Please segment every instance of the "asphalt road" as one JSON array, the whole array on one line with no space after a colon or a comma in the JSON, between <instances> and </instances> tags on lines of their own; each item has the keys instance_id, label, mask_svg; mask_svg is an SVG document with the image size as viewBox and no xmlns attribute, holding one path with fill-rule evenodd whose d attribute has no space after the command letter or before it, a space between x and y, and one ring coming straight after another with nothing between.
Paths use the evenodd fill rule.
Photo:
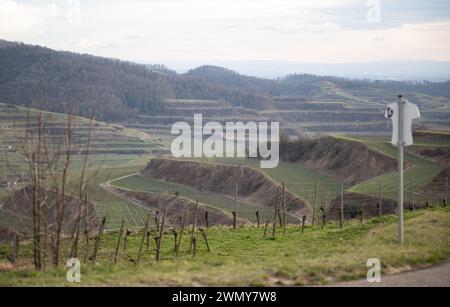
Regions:
<instances>
[{"instance_id":1,"label":"asphalt road","mask_svg":"<svg viewBox=\"0 0 450 307\"><path fill-rule=\"evenodd\" d=\"M381 275L381 283L368 283L367 280L363 280L339 283L331 286L344 287L450 287L450 262L446 262L446 263L436 266L424 269L417 270L386 276Z\"/></svg>"}]
</instances>

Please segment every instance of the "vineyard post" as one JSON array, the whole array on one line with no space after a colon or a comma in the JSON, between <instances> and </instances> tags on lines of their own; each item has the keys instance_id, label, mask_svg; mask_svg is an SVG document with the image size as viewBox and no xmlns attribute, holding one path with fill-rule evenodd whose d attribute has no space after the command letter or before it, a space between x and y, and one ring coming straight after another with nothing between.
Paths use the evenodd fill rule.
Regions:
<instances>
[{"instance_id":1,"label":"vineyard post","mask_svg":"<svg viewBox=\"0 0 450 307\"><path fill-rule=\"evenodd\" d=\"M271 226L273 227L272 232L272 237L275 237L276 229L276 225L277 221L276 221L278 213L279 213L278 205L279 193L279 187L277 190L275 206L274 211L273 225Z\"/></svg>"},{"instance_id":2,"label":"vineyard post","mask_svg":"<svg viewBox=\"0 0 450 307\"><path fill-rule=\"evenodd\" d=\"M317 203L318 193L319 188L319 184L318 179L316 179L315 192L314 199L314 203L312 219L312 224L314 227L315 223L315 219Z\"/></svg>"},{"instance_id":3,"label":"vineyard post","mask_svg":"<svg viewBox=\"0 0 450 307\"><path fill-rule=\"evenodd\" d=\"M359 211L360 217L360 223L363 223L364 219L364 203L361 203L360 208L360 213Z\"/></svg>"},{"instance_id":4,"label":"vineyard post","mask_svg":"<svg viewBox=\"0 0 450 307\"><path fill-rule=\"evenodd\" d=\"M259 211L256 211L257 224L257 228L260 228L260 222Z\"/></svg>"},{"instance_id":5,"label":"vineyard post","mask_svg":"<svg viewBox=\"0 0 450 307\"><path fill-rule=\"evenodd\" d=\"M157 261L161 260L160 259L160 256L161 244L164 232L165 223L167 214L167 207L164 211L163 216L161 223L161 226L159 231L159 235L157 243L156 260Z\"/></svg>"},{"instance_id":6,"label":"vineyard post","mask_svg":"<svg viewBox=\"0 0 450 307\"><path fill-rule=\"evenodd\" d=\"M269 223L269 221L267 219L264 229L263 239L264 238L266 237L267 230Z\"/></svg>"},{"instance_id":7,"label":"vineyard post","mask_svg":"<svg viewBox=\"0 0 450 307\"><path fill-rule=\"evenodd\" d=\"M174 237L174 253L176 253L178 240L177 238L178 236L178 232L176 228L174 227L175 228L170 228L170 230L172 233Z\"/></svg>"},{"instance_id":8,"label":"vineyard post","mask_svg":"<svg viewBox=\"0 0 450 307\"><path fill-rule=\"evenodd\" d=\"M326 224L326 211L323 205L322 207L321 205L320 210L322 213L322 221L321 230L322 232Z\"/></svg>"},{"instance_id":9,"label":"vineyard post","mask_svg":"<svg viewBox=\"0 0 450 307\"><path fill-rule=\"evenodd\" d=\"M139 264L141 258L142 252L142 250L146 236L146 234L148 230L150 218L150 212L147 214L147 218L145 223L141 240L138 251L137 259L136 260L136 264Z\"/></svg>"},{"instance_id":10,"label":"vineyard post","mask_svg":"<svg viewBox=\"0 0 450 307\"><path fill-rule=\"evenodd\" d=\"M84 248L84 252L83 261L85 264L88 258L89 252L89 232L86 228L84 231L85 243Z\"/></svg>"},{"instance_id":11,"label":"vineyard post","mask_svg":"<svg viewBox=\"0 0 450 307\"><path fill-rule=\"evenodd\" d=\"M234 202L234 206L233 223L233 229L236 229L237 225L237 210L238 192L238 181L236 178L235 185L235 189Z\"/></svg>"},{"instance_id":12,"label":"vineyard post","mask_svg":"<svg viewBox=\"0 0 450 307\"><path fill-rule=\"evenodd\" d=\"M340 212L340 228L343 228L344 216L344 185L345 184L341 183L341 195Z\"/></svg>"},{"instance_id":13,"label":"vineyard post","mask_svg":"<svg viewBox=\"0 0 450 307\"><path fill-rule=\"evenodd\" d=\"M207 229L209 229L209 221L208 217L209 213L208 211L205 211L205 224Z\"/></svg>"},{"instance_id":14,"label":"vineyard post","mask_svg":"<svg viewBox=\"0 0 450 307\"><path fill-rule=\"evenodd\" d=\"M302 218L302 222L301 227L302 234L304 233L304 229L306 221L306 217L307 218L305 214Z\"/></svg>"},{"instance_id":15,"label":"vineyard post","mask_svg":"<svg viewBox=\"0 0 450 307\"><path fill-rule=\"evenodd\" d=\"M150 240L151 232L149 229L146 234L146 251L149 251L150 247Z\"/></svg>"},{"instance_id":16,"label":"vineyard post","mask_svg":"<svg viewBox=\"0 0 450 307\"><path fill-rule=\"evenodd\" d=\"M282 185L282 196L283 212L283 216L282 220L283 226L283 234L285 233L286 223L286 198L285 187L285 183L283 180Z\"/></svg>"},{"instance_id":17,"label":"vineyard post","mask_svg":"<svg viewBox=\"0 0 450 307\"><path fill-rule=\"evenodd\" d=\"M199 228L199 230L202 234L204 240L207 248L208 253L209 252L211 251L210 248L208 240L206 231L202 228Z\"/></svg>"},{"instance_id":18,"label":"vineyard post","mask_svg":"<svg viewBox=\"0 0 450 307\"><path fill-rule=\"evenodd\" d=\"M118 239L117 241L115 253L114 258L114 264L118 263L117 262L120 250L120 246L121 240L123 233L125 225L125 221L123 219L121 225L121 226Z\"/></svg>"},{"instance_id":19,"label":"vineyard post","mask_svg":"<svg viewBox=\"0 0 450 307\"><path fill-rule=\"evenodd\" d=\"M193 246L194 248L196 247L195 244L196 243L195 232L197 222L198 208L198 199L196 202L195 209L195 213L193 222L192 226L191 239L190 251L191 253ZM195 248L194 250L194 255L195 253Z\"/></svg>"},{"instance_id":20,"label":"vineyard post","mask_svg":"<svg viewBox=\"0 0 450 307\"><path fill-rule=\"evenodd\" d=\"M382 182L380 179L379 186L379 195L378 212L378 216L381 217L382 215Z\"/></svg>"},{"instance_id":21,"label":"vineyard post","mask_svg":"<svg viewBox=\"0 0 450 307\"><path fill-rule=\"evenodd\" d=\"M12 246L12 251L11 264L14 265L16 264L18 256L19 250L19 238L17 234L17 233L14 232L12 235L12 243L11 248Z\"/></svg>"},{"instance_id":22,"label":"vineyard post","mask_svg":"<svg viewBox=\"0 0 450 307\"><path fill-rule=\"evenodd\" d=\"M188 216L190 206L189 203L186 207L186 208L183 221L181 228L179 237L178 239L178 243L177 243L175 255L178 256L182 238L183 234L186 224Z\"/></svg>"},{"instance_id":23,"label":"vineyard post","mask_svg":"<svg viewBox=\"0 0 450 307\"><path fill-rule=\"evenodd\" d=\"M92 259L93 262L95 262L97 255L97 254L100 244L101 237L103 234L104 229L106 221L106 217L103 217L101 224L99 228L99 230L98 234L96 238L93 254Z\"/></svg>"},{"instance_id":24,"label":"vineyard post","mask_svg":"<svg viewBox=\"0 0 450 307\"><path fill-rule=\"evenodd\" d=\"M411 208L414 212L415 206L414 191L413 184L413 180L411 176L410 182L411 196L411 206L412 206Z\"/></svg>"},{"instance_id":25,"label":"vineyard post","mask_svg":"<svg viewBox=\"0 0 450 307\"><path fill-rule=\"evenodd\" d=\"M448 175L446 175L445 184L445 195L444 200L445 198L445 203L448 203Z\"/></svg>"}]
</instances>

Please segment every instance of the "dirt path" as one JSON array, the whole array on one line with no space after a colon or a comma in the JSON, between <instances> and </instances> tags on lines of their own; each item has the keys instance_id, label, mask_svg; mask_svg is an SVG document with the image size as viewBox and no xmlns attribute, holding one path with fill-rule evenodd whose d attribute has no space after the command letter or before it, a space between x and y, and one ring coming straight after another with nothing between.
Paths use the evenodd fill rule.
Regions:
<instances>
[{"instance_id":1,"label":"dirt path","mask_svg":"<svg viewBox=\"0 0 450 307\"><path fill-rule=\"evenodd\" d=\"M137 206L150 211L153 211L144 204L135 200L129 198L116 191L112 185L111 186L111 182L116 181L127 178L132 176L137 175L137 173L133 173L133 174L126 175L121 177L112 179L104 183L100 184L100 188L101 187L108 192L113 194L116 196Z\"/></svg>"},{"instance_id":2,"label":"dirt path","mask_svg":"<svg viewBox=\"0 0 450 307\"><path fill-rule=\"evenodd\" d=\"M450 287L450 261L440 265L428 268L401 273L393 275L381 276L381 283L368 283L367 280L361 280L341 283L330 286L337 287L408 287Z\"/></svg>"}]
</instances>

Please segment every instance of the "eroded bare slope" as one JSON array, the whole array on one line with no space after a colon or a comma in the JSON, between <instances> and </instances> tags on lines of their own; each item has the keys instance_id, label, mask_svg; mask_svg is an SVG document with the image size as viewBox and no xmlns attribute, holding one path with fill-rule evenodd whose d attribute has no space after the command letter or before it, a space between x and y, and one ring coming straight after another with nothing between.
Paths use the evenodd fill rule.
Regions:
<instances>
[{"instance_id":1,"label":"eroded bare slope","mask_svg":"<svg viewBox=\"0 0 450 307\"><path fill-rule=\"evenodd\" d=\"M269 178L260 171L246 166L238 166L222 164L205 163L190 161L166 159L153 159L141 173L142 175L194 187L202 191L207 191L222 194L233 197L235 192L235 183L237 178L239 182L238 189L238 196L240 200L254 207L264 206L269 207L275 206L278 191L281 199L281 186ZM301 215L308 215L309 209L305 202L291 192L286 191L286 202L287 210L293 213Z\"/></svg>"}]
</instances>

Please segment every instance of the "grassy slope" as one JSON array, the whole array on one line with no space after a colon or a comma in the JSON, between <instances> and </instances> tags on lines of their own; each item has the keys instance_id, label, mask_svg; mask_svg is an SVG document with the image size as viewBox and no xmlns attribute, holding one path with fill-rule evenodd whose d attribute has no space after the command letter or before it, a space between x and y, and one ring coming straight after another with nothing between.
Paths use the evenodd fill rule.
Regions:
<instances>
[{"instance_id":1,"label":"grassy slope","mask_svg":"<svg viewBox=\"0 0 450 307\"><path fill-rule=\"evenodd\" d=\"M419 157L406 151L405 150L404 157L405 162L409 162L412 166L404 171L404 191L405 195L409 195L411 191L411 181L412 179L414 192L421 189L433 180L433 178L437 176L442 169L442 167L431 161ZM384 197L395 198L397 194L397 172L392 172L371 179L361 183L351 188L350 191L377 196L378 194L380 181ZM363 142L372 148L394 158L397 158L397 148L393 146L384 140L362 139L355 139Z\"/></svg>"},{"instance_id":2,"label":"grassy slope","mask_svg":"<svg viewBox=\"0 0 450 307\"><path fill-rule=\"evenodd\" d=\"M202 203L207 204L212 207L223 209L230 212L234 210L234 199L220 194L204 192L188 186L175 183L167 182L151 178L147 178L139 175L132 175L132 176L115 181L111 183L113 186L130 190L146 192L159 193L160 190L162 194L175 195L176 191L180 196L191 199L194 203L197 200ZM238 201L238 213L244 213L244 211L248 210L248 205L242 202ZM250 216L246 216L240 215L240 217L249 218L254 218L254 211L253 209Z\"/></svg>"},{"instance_id":3,"label":"grassy slope","mask_svg":"<svg viewBox=\"0 0 450 307\"><path fill-rule=\"evenodd\" d=\"M276 168L272 169L259 169L259 161L251 159L245 159L217 158L215 159L201 159L200 161L212 162L230 164L240 164L249 166L262 171L267 175L279 183L285 180L287 189L296 194L310 204L314 203L315 183L316 179L319 183L319 187L327 191L318 195L318 203L321 204L334 198L339 191L340 187L335 179L311 170L298 163L280 162ZM188 186L137 176L133 176L118 181L114 181L113 185L119 187L138 191L151 192L158 192L160 188L166 193L172 194L178 192L183 196L195 200L197 199L202 202L228 211L234 211L234 200L219 194L213 193L203 192ZM252 221L256 220L255 209L246 204L238 202L238 216ZM273 213L271 209L265 210L258 208L262 220L271 217ZM296 221L296 218L292 217L292 221Z\"/></svg>"},{"instance_id":4,"label":"grassy slope","mask_svg":"<svg viewBox=\"0 0 450 307\"><path fill-rule=\"evenodd\" d=\"M111 257L117 237L117 233L109 233L105 235L97 265L87 264L82 266L82 286L93 285L241 285L301 285L330 283L341 280L364 278L367 272L366 262L368 258L380 258L382 265L382 274L390 273L440 262L450 258L450 208L446 207L405 213L405 244L399 247L396 241L396 216L388 216L371 220L364 223L348 222L342 231L334 224L329 224L322 233L319 228L308 227L303 235L297 227L290 226L283 237L280 230L275 239L262 238L263 229L247 227L236 230L221 227L209 229L209 238L212 251L208 254L202 241L199 241L199 250L195 259L187 253L189 236L184 236L181 256L177 259L172 258L173 238L170 234L164 237L161 263L155 263L153 252L146 252L140 265L136 267L123 257L117 266L111 265ZM25 264L11 272L2 255L0 266L4 268L0 273L0 285L70 285L65 280L66 272L63 268L43 273L35 273ZM140 233L129 239L128 256L135 257ZM31 245L22 245L21 258L31 253ZM3 246L0 252L7 253L9 247Z\"/></svg>"},{"instance_id":5,"label":"grassy slope","mask_svg":"<svg viewBox=\"0 0 450 307\"><path fill-rule=\"evenodd\" d=\"M252 167L263 172L274 180L280 183L284 181L286 182L286 188L297 195L311 205L314 201L315 181L317 180L320 186L330 188L330 194L338 186L338 181L330 176L325 175L310 169L299 163L282 162L281 160L276 168L268 169L264 169L260 168L260 161L253 159L214 158L216 159L204 159L205 161L222 163L227 164L240 164ZM327 195L323 194L319 196L319 202L324 201Z\"/></svg>"}]
</instances>

